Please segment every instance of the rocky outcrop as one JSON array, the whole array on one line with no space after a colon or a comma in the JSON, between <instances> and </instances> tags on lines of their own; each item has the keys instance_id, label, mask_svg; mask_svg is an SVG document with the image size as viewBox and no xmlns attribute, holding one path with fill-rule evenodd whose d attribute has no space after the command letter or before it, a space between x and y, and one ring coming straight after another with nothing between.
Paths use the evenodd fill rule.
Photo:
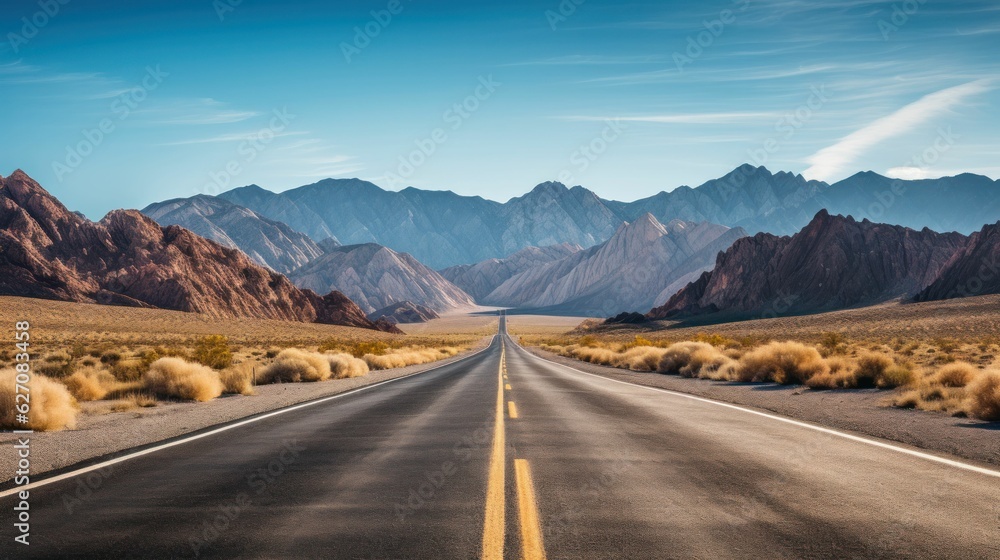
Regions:
<instances>
[{"instance_id":1,"label":"rocky outcrop","mask_svg":"<svg viewBox=\"0 0 1000 560\"><path fill-rule=\"evenodd\" d=\"M200 195L187 199L176 199L150 205L141 212L163 225L178 225L229 248L239 249L256 262L278 272L287 273L322 255L324 251L308 236L292 229L284 223L265 218L250 210L216 197Z\"/></svg>"},{"instance_id":2,"label":"rocky outcrop","mask_svg":"<svg viewBox=\"0 0 1000 560\"><path fill-rule=\"evenodd\" d=\"M623 224L607 242L556 261L534 267L507 280L482 301L488 305L534 309L545 312L591 316L607 316L626 310L647 309L656 304L664 289L682 278L701 273L712 265L716 255L746 233L741 230L707 223L692 223L676 220L664 225L647 213L634 222Z\"/></svg>"},{"instance_id":3,"label":"rocky outcrop","mask_svg":"<svg viewBox=\"0 0 1000 560\"><path fill-rule=\"evenodd\" d=\"M406 324L413 323L421 323L441 317L435 311L424 306L407 301L395 303L369 314L369 319L376 321L384 319L394 324L402 323Z\"/></svg>"},{"instance_id":4,"label":"rocky outcrop","mask_svg":"<svg viewBox=\"0 0 1000 560\"><path fill-rule=\"evenodd\" d=\"M650 311L649 318L659 319L720 312L727 315L769 317L777 315L825 311L877 303L915 294L931 284L956 252L965 246L966 238L958 233L937 233L927 229L918 231L899 226L876 224L866 220L859 222L850 217L833 216L824 210L819 212L805 228L790 238L761 233L738 241L720 255L713 270L705 273L672 297L666 304Z\"/></svg>"},{"instance_id":5,"label":"rocky outcrop","mask_svg":"<svg viewBox=\"0 0 1000 560\"><path fill-rule=\"evenodd\" d=\"M0 178L0 294L72 301L150 307L200 313L219 318L256 318L328 323L368 328L375 328L359 307L337 291L323 296L296 287L283 276L257 265L242 253L222 246L177 226L163 227L135 210L115 210L96 224L70 211L19 169L8 178Z\"/></svg>"},{"instance_id":6,"label":"rocky outcrop","mask_svg":"<svg viewBox=\"0 0 1000 560\"><path fill-rule=\"evenodd\" d=\"M333 247L325 254L288 275L294 283L300 287L317 291L337 290L346 294L368 313L400 301L410 301L440 312L476 306L474 300L459 288L406 253L400 253L373 243L358 245Z\"/></svg>"},{"instance_id":7,"label":"rocky outcrop","mask_svg":"<svg viewBox=\"0 0 1000 560\"><path fill-rule=\"evenodd\" d=\"M477 301L481 301L502 284L512 277L536 266L564 258L582 250L579 245L564 243L543 247L528 247L502 259L491 259L472 265L460 265L441 270L441 275L470 295Z\"/></svg>"},{"instance_id":8,"label":"rocky outcrop","mask_svg":"<svg viewBox=\"0 0 1000 560\"><path fill-rule=\"evenodd\" d=\"M952 257L932 284L919 293L915 299L919 301L938 300L1000 293L1000 222L983 227L981 231L974 233L969 239L967 244Z\"/></svg>"}]
</instances>

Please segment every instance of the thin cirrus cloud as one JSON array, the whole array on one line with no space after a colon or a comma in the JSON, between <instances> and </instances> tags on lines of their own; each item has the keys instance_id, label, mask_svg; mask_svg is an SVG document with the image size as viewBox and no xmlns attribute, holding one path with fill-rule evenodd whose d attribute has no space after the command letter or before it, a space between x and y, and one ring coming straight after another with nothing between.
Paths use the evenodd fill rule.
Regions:
<instances>
[{"instance_id":1,"label":"thin cirrus cloud","mask_svg":"<svg viewBox=\"0 0 1000 560\"><path fill-rule=\"evenodd\" d=\"M990 80L977 80L929 94L887 116L883 117L852 133L833 144L818 151L805 160L811 165L803 174L806 178L825 181L836 177L848 170L857 159L872 148L889 139L903 134L948 111L972 97L991 90Z\"/></svg>"},{"instance_id":2,"label":"thin cirrus cloud","mask_svg":"<svg viewBox=\"0 0 1000 560\"><path fill-rule=\"evenodd\" d=\"M593 122L616 121L661 124L731 124L752 123L775 118L779 114L771 112L718 112L716 113L696 113L634 116L570 116L556 117L561 120L581 122Z\"/></svg>"}]
</instances>

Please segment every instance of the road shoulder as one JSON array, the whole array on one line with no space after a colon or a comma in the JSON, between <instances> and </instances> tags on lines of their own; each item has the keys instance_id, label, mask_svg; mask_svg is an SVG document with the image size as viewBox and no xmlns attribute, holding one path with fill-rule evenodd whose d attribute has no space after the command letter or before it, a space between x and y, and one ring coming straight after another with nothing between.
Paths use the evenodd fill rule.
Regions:
<instances>
[{"instance_id":1,"label":"road shoulder","mask_svg":"<svg viewBox=\"0 0 1000 560\"><path fill-rule=\"evenodd\" d=\"M784 386L773 384L746 384L684 378L656 373L637 372L593 364L560 356L537 348L524 348L538 357L585 372L620 381L679 392L756 409L836 429L897 442L933 452L943 453L988 465L1000 465L1000 423L952 417L944 414L887 407L882 404L893 393L876 389L816 391L799 386Z\"/></svg>"},{"instance_id":2,"label":"road shoulder","mask_svg":"<svg viewBox=\"0 0 1000 560\"><path fill-rule=\"evenodd\" d=\"M486 337L470 350L444 360L396 369L373 371L364 376L313 383L289 383L258 386L253 396L227 395L205 403L183 402L164 403L155 407L100 415L80 414L77 429L55 432L37 432L31 436L32 475L39 475L94 459L149 445L241 419L437 368L466 358L486 348L491 340L492 336ZM13 461L0 461L0 485L14 478L16 466ZM0 447L12 444L17 436L9 431L0 434Z\"/></svg>"}]
</instances>

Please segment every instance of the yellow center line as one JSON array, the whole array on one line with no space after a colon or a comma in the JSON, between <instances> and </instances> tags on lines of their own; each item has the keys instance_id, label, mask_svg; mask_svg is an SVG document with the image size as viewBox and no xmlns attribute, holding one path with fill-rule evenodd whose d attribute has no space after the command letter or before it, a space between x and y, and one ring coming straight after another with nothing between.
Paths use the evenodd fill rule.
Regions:
<instances>
[{"instance_id":1,"label":"yellow center line","mask_svg":"<svg viewBox=\"0 0 1000 560\"><path fill-rule=\"evenodd\" d=\"M505 387L506 390L511 390L511 386L510 384L506 384Z\"/></svg>"},{"instance_id":2,"label":"yellow center line","mask_svg":"<svg viewBox=\"0 0 1000 560\"><path fill-rule=\"evenodd\" d=\"M522 560L546 560L539 517L529 463L524 459L514 459L514 466L517 489L520 529L522 545Z\"/></svg>"},{"instance_id":3,"label":"yellow center line","mask_svg":"<svg viewBox=\"0 0 1000 560\"><path fill-rule=\"evenodd\" d=\"M500 365L498 369L498 390L495 417L495 428L494 432L487 489L482 546L482 560L503 560L505 529L505 437L503 405L504 398L502 377L505 366L505 345L501 338L501 350Z\"/></svg>"},{"instance_id":4,"label":"yellow center line","mask_svg":"<svg viewBox=\"0 0 1000 560\"><path fill-rule=\"evenodd\" d=\"M517 409L515 403L512 401L508 401L508 411L509 417L513 419L517 419L518 417Z\"/></svg>"}]
</instances>

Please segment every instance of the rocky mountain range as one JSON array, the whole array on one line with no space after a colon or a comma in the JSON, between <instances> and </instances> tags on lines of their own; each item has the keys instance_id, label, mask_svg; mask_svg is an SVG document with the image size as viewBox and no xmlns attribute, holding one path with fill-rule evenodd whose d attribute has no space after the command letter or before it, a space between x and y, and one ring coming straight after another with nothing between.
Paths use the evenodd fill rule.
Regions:
<instances>
[{"instance_id":1,"label":"rocky mountain range","mask_svg":"<svg viewBox=\"0 0 1000 560\"><path fill-rule=\"evenodd\" d=\"M952 257L934 281L916 296L917 301L937 300L1000 293L1000 222L986 226L972 235L965 246Z\"/></svg>"},{"instance_id":2,"label":"rocky mountain range","mask_svg":"<svg viewBox=\"0 0 1000 560\"><path fill-rule=\"evenodd\" d=\"M394 324L403 323L421 323L441 317L433 310L424 306L408 301L404 301L395 303L369 314L368 318L374 321L386 320Z\"/></svg>"},{"instance_id":3,"label":"rocky mountain range","mask_svg":"<svg viewBox=\"0 0 1000 560\"><path fill-rule=\"evenodd\" d=\"M441 191L431 191L408 188L395 193L357 179L328 179L277 194L253 185L224 192L218 197L250 209L263 217L284 223L318 242L331 236L347 244L377 243L408 254L436 269L503 258L525 248L567 243L590 247L607 241L622 222L630 222L649 212L662 224L675 220L715 223L748 231L790 235L803 228L820 209L877 222L969 234L1000 218L1000 184L986 177L968 174L938 179L907 181L887 178L871 172L860 173L832 185L784 172L772 173L765 168L743 165L722 177L693 188L684 186L633 202L606 201L581 186L569 188L558 183L542 183L525 195L503 203Z\"/></svg>"},{"instance_id":4,"label":"rocky mountain range","mask_svg":"<svg viewBox=\"0 0 1000 560\"><path fill-rule=\"evenodd\" d=\"M472 265L459 265L441 270L441 275L470 295L478 301L484 300L503 283L514 276L534 267L567 257L584 249L578 245L566 243L544 247L528 247L502 259L491 259Z\"/></svg>"},{"instance_id":5,"label":"rocky mountain range","mask_svg":"<svg viewBox=\"0 0 1000 560\"><path fill-rule=\"evenodd\" d=\"M694 223L675 220L663 225L650 214L645 214L633 222L622 224L609 240L599 245L551 262L534 266L508 279L483 299L481 304L532 309L543 313L578 314L591 316L616 313L624 309L648 308L666 299L671 286L681 286L712 266L718 253L746 234L741 228L733 229L705 222Z\"/></svg>"},{"instance_id":6,"label":"rocky mountain range","mask_svg":"<svg viewBox=\"0 0 1000 560\"><path fill-rule=\"evenodd\" d=\"M177 226L162 227L136 210L113 210L99 222L92 222L68 209L19 169L7 178L0 177L0 294L72 301L159 308L200 313L214 317L275 319L376 328L359 307L338 291L323 296L298 288L283 276L259 266L239 251L225 247Z\"/></svg>"},{"instance_id":7,"label":"rocky mountain range","mask_svg":"<svg viewBox=\"0 0 1000 560\"><path fill-rule=\"evenodd\" d=\"M398 252L374 243L365 244L329 247L324 255L291 272L288 277L300 287L320 292L335 290L343 292L368 313L402 301L409 301L439 312L475 307L475 301L467 294L439 274L408 254Z\"/></svg>"},{"instance_id":8,"label":"rocky mountain range","mask_svg":"<svg viewBox=\"0 0 1000 560\"><path fill-rule=\"evenodd\" d=\"M714 267L671 297L667 303L650 311L649 318L658 319L717 313L732 317L760 317L825 311L872 304L898 298L906 298L921 292L935 281L957 252L964 248L968 239L960 233L937 233L926 228L919 231L900 226L881 224L831 214L822 209L806 227L794 235L781 237L764 233L739 240L718 257Z\"/></svg>"},{"instance_id":9,"label":"rocky mountain range","mask_svg":"<svg viewBox=\"0 0 1000 560\"><path fill-rule=\"evenodd\" d=\"M227 247L241 250L257 263L282 273L288 273L323 255L324 251L308 236L292 229L284 223L268 219L248 209L220 198L203 195L185 199L175 199L147 206L142 212L162 225L178 225ZM328 242L336 240L328 237Z\"/></svg>"}]
</instances>

